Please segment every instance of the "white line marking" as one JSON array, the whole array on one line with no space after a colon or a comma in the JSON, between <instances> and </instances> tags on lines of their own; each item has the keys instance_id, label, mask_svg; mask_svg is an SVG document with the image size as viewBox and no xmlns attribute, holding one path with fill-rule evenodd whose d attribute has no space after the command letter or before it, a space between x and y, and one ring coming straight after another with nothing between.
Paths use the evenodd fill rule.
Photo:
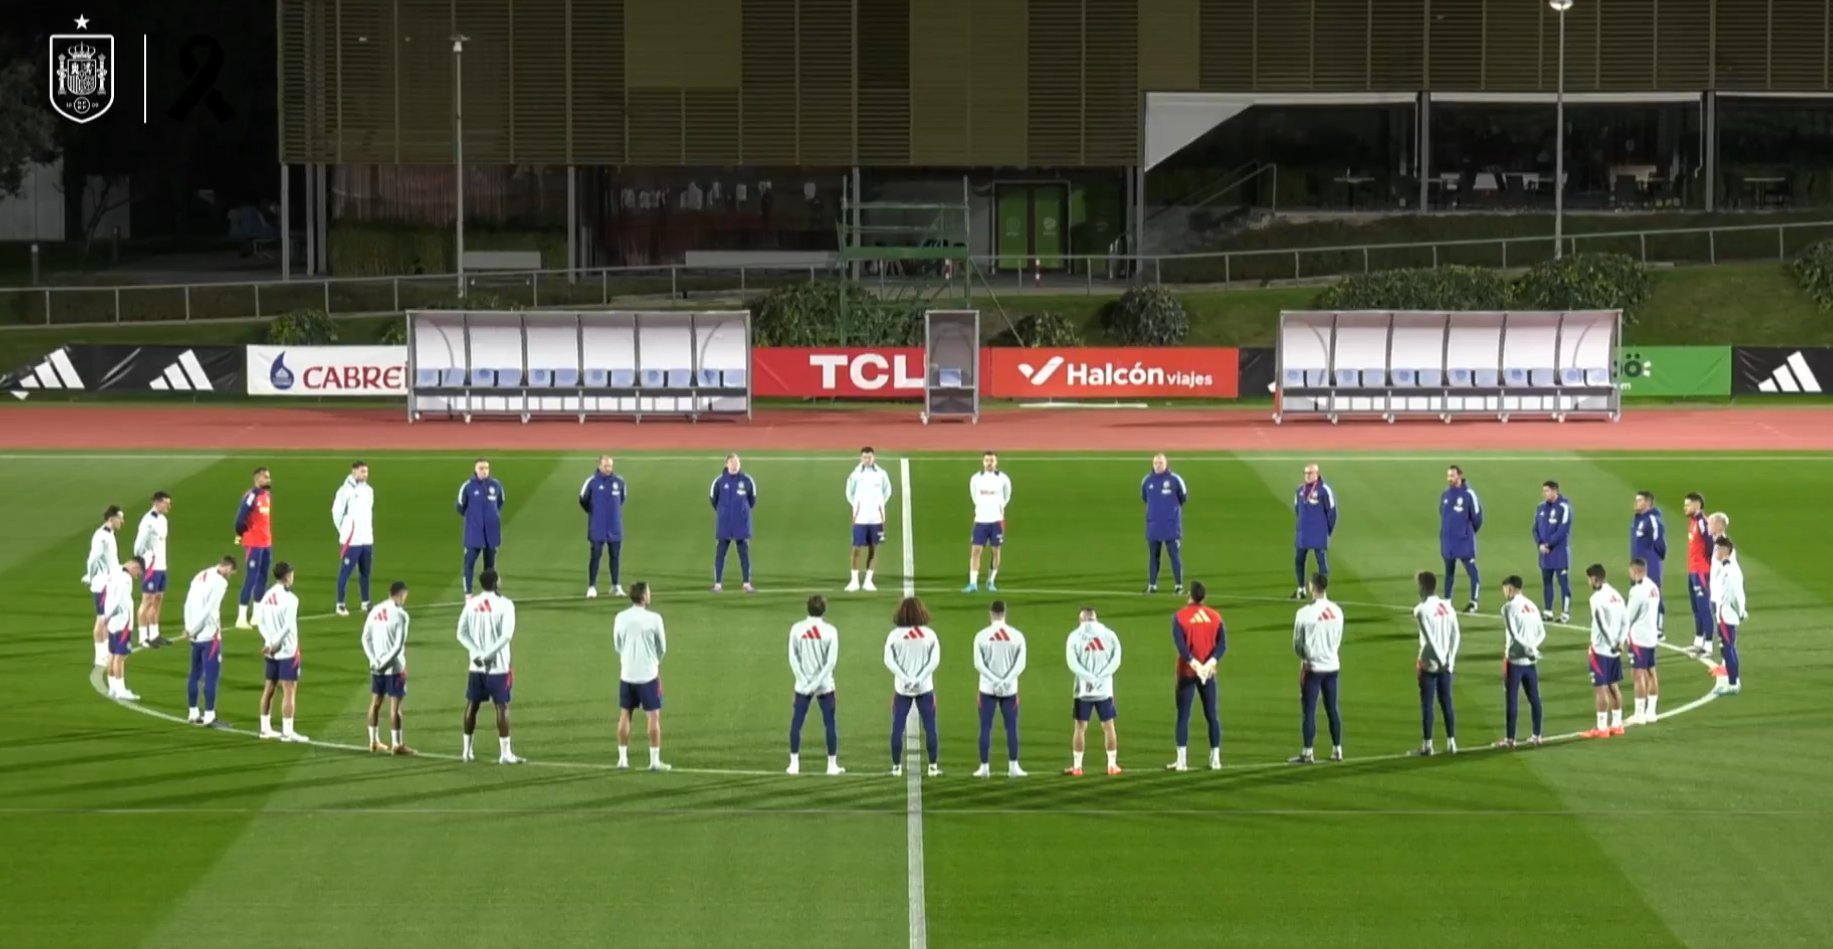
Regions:
<instances>
[{"instance_id":1,"label":"white line marking","mask_svg":"<svg viewBox=\"0 0 1833 949\"><path fill-rule=\"evenodd\" d=\"M927 939L925 864L923 834L922 767L924 759L919 742L920 720L913 705L907 717L905 754L907 779L906 812L909 946L913 949L926 949ZM900 506L903 570L903 595L908 598L916 595L916 587L910 461L907 456L900 459Z\"/></svg>"},{"instance_id":2,"label":"white line marking","mask_svg":"<svg viewBox=\"0 0 1833 949\"><path fill-rule=\"evenodd\" d=\"M258 815L265 816L441 816L464 815L577 816L626 819L664 815L860 817L881 820L896 813L882 808L745 808L741 807L619 808L421 807L98 807L7 807L0 807L4 815L44 814L98 816ZM1348 817L1560 817L1659 817L1690 816L1704 819L1793 817L1825 818L1833 815L1827 810L1797 809L1730 810L1687 808L1639 808L1619 810L1531 809L1447 809L1255 808L1233 809L1158 808L1070 808L1048 807L961 808L938 812L938 817L1075 816L1133 817L1144 816L1185 816L1209 818L1307 816Z\"/></svg>"}]
</instances>

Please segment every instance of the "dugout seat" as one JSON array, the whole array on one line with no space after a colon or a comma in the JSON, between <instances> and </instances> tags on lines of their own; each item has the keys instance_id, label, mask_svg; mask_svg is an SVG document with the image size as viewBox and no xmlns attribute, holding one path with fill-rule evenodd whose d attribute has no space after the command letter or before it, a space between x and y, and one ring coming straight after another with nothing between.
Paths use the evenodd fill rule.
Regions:
<instances>
[{"instance_id":1,"label":"dugout seat","mask_svg":"<svg viewBox=\"0 0 1833 949\"><path fill-rule=\"evenodd\" d=\"M528 386L536 388L546 388L551 387L553 382L554 370L543 368L533 368L528 371Z\"/></svg>"},{"instance_id":2,"label":"dugout seat","mask_svg":"<svg viewBox=\"0 0 1833 949\"><path fill-rule=\"evenodd\" d=\"M649 369L640 370L638 385L642 388L664 388L666 381L666 375L663 370Z\"/></svg>"},{"instance_id":3,"label":"dugout seat","mask_svg":"<svg viewBox=\"0 0 1833 949\"><path fill-rule=\"evenodd\" d=\"M419 368L416 372L416 386L422 388L436 388L440 386L442 376L441 369Z\"/></svg>"},{"instance_id":4,"label":"dugout seat","mask_svg":"<svg viewBox=\"0 0 1833 949\"><path fill-rule=\"evenodd\" d=\"M1541 388L1550 388L1556 386L1556 373L1550 368L1535 368L1529 370L1529 384L1534 387Z\"/></svg>"},{"instance_id":5,"label":"dugout seat","mask_svg":"<svg viewBox=\"0 0 1833 949\"><path fill-rule=\"evenodd\" d=\"M1474 371L1473 377L1476 386L1480 388L1497 388L1499 384L1499 374L1497 370L1492 368L1481 368Z\"/></svg>"},{"instance_id":6,"label":"dugout seat","mask_svg":"<svg viewBox=\"0 0 1833 949\"><path fill-rule=\"evenodd\" d=\"M1503 371L1502 377L1504 386L1511 388L1526 388L1529 384L1529 372L1525 369L1512 367Z\"/></svg>"},{"instance_id":7,"label":"dugout seat","mask_svg":"<svg viewBox=\"0 0 1833 949\"><path fill-rule=\"evenodd\" d=\"M694 387L702 389L715 389L721 387L721 376L719 370L702 368L695 373Z\"/></svg>"},{"instance_id":8,"label":"dugout seat","mask_svg":"<svg viewBox=\"0 0 1833 949\"><path fill-rule=\"evenodd\" d=\"M637 372L633 369L614 369L609 370L609 385L613 388L634 388L637 382Z\"/></svg>"},{"instance_id":9,"label":"dugout seat","mask_svg":"<svg viewBox=\"0 0 1833 949\"><path fill-rule=\"evenodd\" d=\"M724 388L733 389L747 389L748 372L743 369L727 369L722 372L722 380Z\"/></svg>"},{"instance_id":10,"label":"dugout seat","mask_svg":"<svg viewBox=\"0 0 1833 949\"><path fill-rule=\"evenodd\" d=\"M470 370L470 385L476 387L492 387L495 383L495 371L490 369L474 368Z\"/></svg>"},{"instance_id":11,"label":"dugout seat","mask_svg":"<svg viewBox=\"0 0 1833 949\"><path fill-rule=\"evenodd\" d=\"M690 369L668 369L664 374L664 386L669 389L688 389L692 387L694 377Z\"/></svg>"},{"instance_id":12,"label":"dugout seat","mask_svg":"<svg viewBox=\"0 0 1833 949\"><path fill-rule=\"evenodd\" d=\"M1335 385L1340 388L1355 388L1360 386L1360 371L1353 369L1336 369L1335 374Z\"/></svg>"},{"instance_id":13,"label":"dugout seat","mask_svg":"<svg viewBox=\"0 0 1833 949\"><path fill-rule=\"evenodd\" d=\"M1386 385L1386 371L1382 369L1365 369L1360 372L1362 388L1380 388Z\"/></svg>"},{"instance_id":14,"label":"dugout seat","mask_svg":"<svg viewBox=\"0 0 1833 949\"><path fill-rule=\"evenodd\" d=\"M1422 387L1440 387L1444 384L1443 379L1443 370L1436 368L1423 368L1418 371L1417 382Z\"/></svg>"},{"instance_id":15,"label":"dugout seat","mask_svg":"<svg viewBox=\"0 0 1833 949\"><path fill-rule=\"evenodd\" d=\"M1392 372L1393 386L1410 388L1416 385L1417 379L1416 371L1408 368L1395 368Z\"/></svg>"},{"instance_id":16,"label":"dugout seat","mask_svg":"<svg viewBox=\"0 0 1833 949\"><path fill-rule=\"evenodd\" d=\"M1469 388L1473 382L1473 374L1471 370L1466 368L1453 368L1448 371L1448 378L1447 385L1454 388Z\"/></svg>"},{"instance_id":17,"label":"dugout seat","mask_svg":"<svg viewBox=\"0 0 1833 949\"><path fill-rule=\"evenodd\" d=\"M580 383L580 371L576 368L561 368L555 370L552 384L556 387L577 387Z\"/></svg>"},{"instance_id":18,"label":"dugout seat","mask_svg":"<svg viewBox=\"0 0 1833 949\"><path fill-rule=\"evenodd\" d=\"M495 371L495 385L499 388L514 388L521 386L522 370L518 368L502 368Z\"/></svg>"}]
</instances>

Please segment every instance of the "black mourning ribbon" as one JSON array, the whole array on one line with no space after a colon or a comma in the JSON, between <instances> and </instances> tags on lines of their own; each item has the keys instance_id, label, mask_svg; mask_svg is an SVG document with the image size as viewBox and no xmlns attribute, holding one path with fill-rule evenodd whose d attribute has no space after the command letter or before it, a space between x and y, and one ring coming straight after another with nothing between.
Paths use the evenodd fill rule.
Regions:
<instances>
[{"instance_id":1,"label":"black mourning ribbon","mask_svg":"<svg viewBox=\"0 0 1833 949\"><path fill-rule=\"evenodd\" d=\"M224 65L224 52L218 41L208 36L196 35L187 39L180 48L179 55L181 69L190 81L180 98L167 113L172 119L181 120L187 117L202 103L218 121L228 121L236 112L215 85Z\"/></svg>"}]
</instances>

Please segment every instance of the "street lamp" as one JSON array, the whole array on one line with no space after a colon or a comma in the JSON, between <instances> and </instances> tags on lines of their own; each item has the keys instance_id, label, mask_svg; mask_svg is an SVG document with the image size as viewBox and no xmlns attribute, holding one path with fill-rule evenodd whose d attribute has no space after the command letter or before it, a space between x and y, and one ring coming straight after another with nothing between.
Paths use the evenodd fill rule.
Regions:
<instances>
[{"instance_id":1,"label":"street lamp","mask_svg":"<svg viewBox=\"0 0 1833 949\"><path fill-rule=\"evenodd\" d=\"M455 33L451 38L454 57L455 83L454 92L456 209L455 216L455 244L457 283L457 296L462 299L466 292L466 281L464 267L464 169L462 131L462 60L463 46L469 37Z\"/></svg>"},{"instance_id":2,"label":"street lamp","mask_svg":"<svg viewBox=\"0 0 1833 949\"><path fill-rule=\"evenodd\" d=\"M1556 161L1554 173L1555 197L1555 259L1563 255L1563 198L1565 178L1564 167L1564 84L1565 62L1565 15L1573 6L1575 0L1548 0L1549 6L1559 15L1558 52L1558 71L1556 91Z\"/></svg>"}]
</instances>

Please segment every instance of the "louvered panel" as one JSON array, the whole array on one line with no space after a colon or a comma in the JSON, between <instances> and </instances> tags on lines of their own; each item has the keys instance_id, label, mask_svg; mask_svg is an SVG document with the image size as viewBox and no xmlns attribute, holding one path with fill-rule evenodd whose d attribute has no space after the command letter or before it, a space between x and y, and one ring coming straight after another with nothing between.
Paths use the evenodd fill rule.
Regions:
<instances>
[{"instance_id":1,"label":"louvered panel","mask_svg":"<svg viewBox=\"0 0 1833 949\"><path fill-rule=\"evenodd\" d=\"M908 165L911 159L911 0L858 0L858 164L871 166ZM918 0L919 6L927 10L928 3Z\"/></svg>"},{"instance_id":2,"label":"louvered panel","mask_svg":"<svg viewBox=\"0 0 1833 949\"><path fill-rule=\"evenodd\" d=\"M1828 0L1770 0L1770 56L1768 87L1780 91L1801 91L1825 88L1827 40L1825 29Z\"/></svg>"},{"instance_id":3,"label":"louvered panel","mask_svg":"<svg viewBox=\"0 0 1833 949\"><path fill-rule=\"evenodd\" d=\"M1138 85L1141 90L1151 92L1194 91L1200 88L1201 80L1202 17L1200 0L1138 0Z\"/></svg>"},{"instance_id":4,"label":"louvered panel","mask_svg":"<svg viewBox=\"0 0 1833 949\"><path fill-rule=\"evenodd\" d=\"M1603 91L1637 91L1653 89L1655 84L1655 52L1656 34L1654 28L1656 0L1605 0L1597 6L1599 55L1597 76Z\"/></svg>"},{"instance_id":5,"label":"louvered panel","mask_svg":"<svg viewBox=\"0 0 1833 949\"><path fill-rule=\"evenodd\" d=\"M276 41L280 62L277 124L279 140L278 150L283 162L298 162L309 161L308 71L307 13L308 0L285 0L277 12Z\"/></svg>"},{"instance_id":6,"label":"louvered panel","mask_svg":"<svg viewBox=\"0 0 1833 949\"><path fill-rule=\"evenodd\" d=\"M628 89L626 98L628 113L629 163L637 165L678 165L684 163L682 92L678 87L660 88L641 88L633 85Z\"/></svg>"},{"instance_id":7,"label":"louvered panel","mask_svg":"<svg viewBox=\"0 0 1833 949\"><path fill-rule=\"evenodd\" d=\"M1481 89L1491 91L1532 91L1551 86L1553 67L1547 59L1543 38L1543 21L1555 16L1545 4L1526 0L1483 0L1484 27L1482 39Z\"/></svg>"},{"instance_id":8,"label":"louvered panel","mask_svg":"<svg viewBox=\"0 0 1833 949\"><path fill-rule=\"evenodd\" d=\"M336 83L334 33L336 12L332 0L310 0L305 9L306 79L306 154L309 161L327 162L335 159L334 134L334 119L338 90Z\"/></svg>"},{"instance_id":9,"label":"louvered panel","mask_svg":"<svg viewBox=\"0 0 1833 949\"><path fill-rule=\"evenodd\" d=\"M505 0L511 13L509 47L512 63L509 92L512 163L565 164L566 148L568 61L567 24L568 0Z\"/></svg>"},{"instance_id":10,"label":"louvered panel","mask_svg":"<svg viewBox=\"0 0 1833 949\"><path fill-rule=\"evenodd\" d=\"M1704 90L1710 86L1712 72L1711 45L1711 8L1713 0L1657 0L1655 33L1658 88L1668 91Z\"/></svg>"},{"instance_id":11,"label":"louvered panel","mask_svg":"<svg viewBox=\"0 0 1833 949\"><path fill-rule=\"evenodd\" d=\"M336 162L353 164L386 163L396 161L396 53L399 41L394 29L394 3L340 3L336 63L338 95L335 100Z\"/></svg>"},{"instance_id":12,"label":"louvered panel","mask_svg":"<svg viewBox=\"0 0 1833 949\"><path fill-rule=\"evenodd\" d=\"M1115 166L1137 163L1140 97L1137 83L1138 67L1138 0L1088 0L1084 8L1084 41L1086 49L1086 64L1083 87L1083 143L1081 164L1092 166Z\"/></svg>"},{"instance_id":13,"label":"louvered panel","mask_svg":"<svg viewBox=\"0 0 1833 949\"><path fill-rule=\"evenodd\" d=\"M1716 88L1734 90L1766 90L1769 61L1769 26L1766 0L1716 0L1716 54L1714 60Z\"/></svg>"},{"instance_id":14,"label":"louvered panel","mask_svg":"<svg viewBox=\"0 0 1833 949\"><path fill-rule=\"evenodd\" d=\"M1567 15L1566 55L1567 59L1566 91L1596 91L1599 87L1601 68L1599 36L1604 2L1600 1L1589 6L1576 6ZM1557 35L1555 31L1555 53L1557 53Z\"/></svg>"},{"instance_id":15,"label":"louvered panel","mask_svg":"<svg viewBox=\"0 0 1833 949\"><path fill-rule=\"evenodd\" d=\"M798 165L796 81L796 0L744 0L742 10L742 102L741 143L745 164L789 166Z\"/></svg>"},{"instance_id":16,"label":"louvered panel","mask_svg":"<svg viewBox=\"0 0 1833 949\"><path fill-rule=\"evenodd\" d=\"M572 101L566 117L570 123L572 148L570 162L579 165L628 163L625 128L625 57L624 0L570 0Z\"/></svg>"},{"instance_id":17,"label":"louvered panel","mask_svg":"<svg viewBox=\"0 0 1833 949\"><path fill-rule=\"evenodd\" d=\"M970 86L974 73L972 23L973 0L918 0L920 7L909 16L910 132L909 146L912 164L919 166L966 166L974 164L970 123L972 116Z\"/></svg>"},{"instance_id":18,"label":"louvered panel","mask_svg":"<svg viewBox=\"0 0 1833 949\"><path fill-rule=\"evenodd\" d=\"M1312 28L1315 36L1312 68L1314 87L1320 90L1364 90L1369 88L1369 17L1376 0L1312 0Z\"/></svg>"},{"instance_id":19,"label":"louvered panel","mask_svg":"<svg viewBox=\"0 0 1833 949\"><path fill-rule=\"evenodd\" d=\"M1483 4L1469 0L1432 0L1430 7L1430 41L1428 82L1432 90L1474 90L1481 88L1483 47L1481 42L1484 12Z\"/></svg>"},{"instance_id":20,"label":"louvered panel","mask_svg":"<svg viewBox=\"0 0 1833 949\"><path fill-rule=\"evenodd\" d=\"M799 165L842 167L854 164L854 102L852 10L851 0L799 0L797 17L798 53L798 105Z\"/></svg>"},{"instance_id":21,"label":"louvered panel","mask_svg":"<svg viewBox=\"0 0 1833 949\"><path fill-rule=\"evenodd\" d=\"M1312 87L1313 54L1311 0L1257 0L1255 69L1252 88L1257 91L1309 91Z\"/></svg>"},{"instance_id":22,"label":"louvered panel","mask_svg":"<svg viewBox=\"0 0 1833 949\"><path fill-rule=\"evenodd\" d=\"M674 80L683 87L692 89L737 90L741 84L742 44L742 0L648 0L650 5L660 4L673 10L673 27L682 54ZM690 108L687 122L692 123L694 118Z\"/></svg>"},{"instance_id":23,"label":"louvered panel","mask_svg":"<svg viewBox=\"0 0 1833 949\"><path fill-rule=\"evenodd\" d=\"M1024 0L997 2L978 0L971 5L971 157L975 165L1024 166L1029 152L1027 114L1030 109L1028 33L1028 8Z\"/></svg>"},{"instance_id":24,"label":"louvered panel","mask_svg":"<svg viewBox=\"0 0 1833 949\"><path fill-rule=\"evenodd\" d=\"M686 70L687 42L683 28L682 0L635 0L626 5L624 15L627 45L625 78L630 89L643 88L653 90L680 86ZM634 119L635 108L632 102L632 115Z\"/></svg>"},{"instance_id":25,"label":"louvered panel","mask_svg":"<svg viewBox=\"0 0 1833 949\"><path fill-rule=\"evenodd\" d=\"M736 88L723 90L689 88L684 93L686 114L685 121L686 153L682 163L699 166L718 165L728 166L742 164L739 142L739 92Z\"/></svg>"},{"instance_id":26,"label":"louvered panel","mask_svg":"<svg viewBox=\"0 0 1833 949\"><path fill-rule=\"evenodd\" d=\"M450 39L453 29L450 0L397 0L400 35L398 67L402 80L399 90L400 162L410 164L451 164L454 159L454 107L455 69Z\"/></svg>"},{"instance_id":27,"label":"louvered panel","mask_svg":"<svg viewBox=\"0 0 1833 949\"><path fill-rule=\"evenodd\" d=\"M1076 166L1082 162L1082 77L1083 71L1082 0L1030 0L1028 5L1027 70L1029 104L1026 111L1029 164L1040 166Z\"/></svg>"},{"instance_id":28,"label":"louvered panel","mask_svg":"<svg viewBox=\"0 0 1833 949\"><path fill-rule=\"evenodd\" d=\"M456 31L467 37L463 54L463 125L465 161L467 165L511 163L514 159L511 138L511 117L514 86L518 79L511 54L512 30L509 3L505 0L493 0L487 3L467 0L456 4Z\"/></svg>"},{"instance_id":29,"label":"louvered panel","mask_svg":"<svg viewBox=\"0 0 1833 949\"><path fill-rule=\"evenodd\" d=\"M1411 90L1427 88L1424 73L1424 0L1381 0L1373 10L1371 21L1372 86L1376 89L1393 90Z\"/></svg>"},{"instance_id":30,"label":"louvered panel","mask_svg":"<svg viewBox=\"0 0 1833 949\"><path fill-rule=\"evenodd\" d=\"M1251 89L1253 82L1256 33L1254 29L1257 0L1199 0L1199 84L1203 91L1238 92Z\"/></svg>"}]
</instances>

